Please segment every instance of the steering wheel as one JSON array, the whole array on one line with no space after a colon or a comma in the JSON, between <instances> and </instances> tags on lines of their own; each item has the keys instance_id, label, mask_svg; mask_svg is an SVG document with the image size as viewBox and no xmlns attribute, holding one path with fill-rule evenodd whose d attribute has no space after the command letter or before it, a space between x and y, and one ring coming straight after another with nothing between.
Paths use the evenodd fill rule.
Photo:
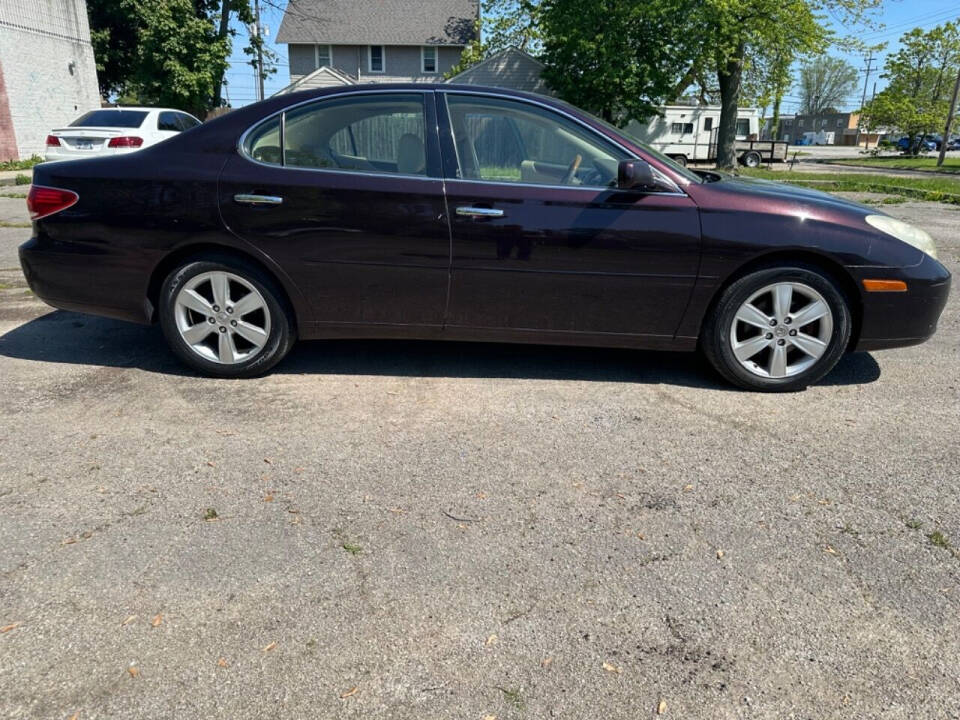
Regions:
<instances>
[{"instance_id":1,"label":"steering wheel","mask_svg":"<svg viewBox=\"0 0 960 720\"><path fill-rule=\"evenodd\" d=\"M580 154L576 154L561 181L562 186L563 185L571 184L582 162L582 157Z\"/></svg>"}]
</instances>

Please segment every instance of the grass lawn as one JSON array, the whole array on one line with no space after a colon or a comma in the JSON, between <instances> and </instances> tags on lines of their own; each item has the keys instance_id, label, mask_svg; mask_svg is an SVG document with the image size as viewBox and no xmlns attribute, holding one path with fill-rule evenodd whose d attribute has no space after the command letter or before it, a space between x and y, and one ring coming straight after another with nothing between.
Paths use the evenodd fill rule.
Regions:
<instances>
[{"instance_id":1,"label":"grass lawn","mask_svg":"<svg viewBox=\"0 0 960 720\"><path fill-rule=\"evenodd\" d=\"M938 168L936 164L937 158L935 154L928 156L913 157L895 156L881 156L875 157L865 156L854 159L843 159L830 161L835 164L851 165L895 169L903 169L960 174L960 157L945 157L943 166Z\"/></svg>"},{"instance_id":2,"label":"grass lawn","mask_svg":"<svg viewBox=\"0 0 960 720\"><path fill-rule=\"evenodd\" d=\"M837 173L824 172L818 173L779 171L772 171L760 168L750 170L741 168L740 174L774 180L829 191L878 192L917 199L960 205L960 178L944 177L889 177L875 174Z\"/></svg>"}]
</instances>

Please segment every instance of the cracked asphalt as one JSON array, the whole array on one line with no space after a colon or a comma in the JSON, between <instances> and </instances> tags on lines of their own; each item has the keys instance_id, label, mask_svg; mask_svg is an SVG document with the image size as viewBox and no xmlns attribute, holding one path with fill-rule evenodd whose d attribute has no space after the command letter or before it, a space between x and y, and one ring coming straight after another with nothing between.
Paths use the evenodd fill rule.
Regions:
<instances>
[{"instance_id":1,"label":"cracked asphalt","mask_svg":"<svg viewBox=\"0 0 960 720\"><path fill-rule=\"evenodd\" d=\"M955 291L934 340L914 348L849 356L822 383L798 395L758 395L730 390L691 355L494 345L353 341L302 343L270 377L248 381L203 380L184 370L165 349L159 330L53 310L30 296L17 267L15 249L30 231L4 226L0 235L0 718L491 718L960 718L960 450L960 322ZM959 208L911 201L884 209L932 232L951 271L960 268ZM13 223L26 221L21 199L0 197L0 216Z\"/></svg>"}]
</instances>

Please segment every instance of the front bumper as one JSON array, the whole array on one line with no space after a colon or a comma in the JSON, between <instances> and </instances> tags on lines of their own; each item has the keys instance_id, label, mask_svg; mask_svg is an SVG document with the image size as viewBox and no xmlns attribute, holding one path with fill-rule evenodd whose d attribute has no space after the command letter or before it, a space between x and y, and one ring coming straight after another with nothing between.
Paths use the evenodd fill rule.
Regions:
<instances>
[{"instance_id":1,"label":"front bumper","mask_svg":"<svg viewBox=\"0 0 960 720\"><path fill-rule=\"evenodd\" d=\"M939 319L948 299L951 283L951 274L942 264L925 253L919 265L906 268L889 268L881 269L865 267L850 268L861 294L863 312L859 336L855 349L861 351L900 347L922 343L935 333ZM907 293L876 293L864 291L862 279L886 279L903 280L907 285Z\"/></svg>"}]
</instances>

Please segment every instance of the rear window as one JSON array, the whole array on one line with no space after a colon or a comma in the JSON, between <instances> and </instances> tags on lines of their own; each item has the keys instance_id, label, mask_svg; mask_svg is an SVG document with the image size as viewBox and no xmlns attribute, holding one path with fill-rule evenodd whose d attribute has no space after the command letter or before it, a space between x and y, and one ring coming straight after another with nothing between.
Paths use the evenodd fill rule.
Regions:
<instances>
[{"instance_id":1,"label":"rear window","mask_svg":"<svg viewBox=\"0 0 960 720\"><path fill-rule=\"evenodd\" d=\"M106 127L139 128L148 114L144 111L102 109L90 111L71 123L70 127Z\"/></svg>"}]
</instances>

